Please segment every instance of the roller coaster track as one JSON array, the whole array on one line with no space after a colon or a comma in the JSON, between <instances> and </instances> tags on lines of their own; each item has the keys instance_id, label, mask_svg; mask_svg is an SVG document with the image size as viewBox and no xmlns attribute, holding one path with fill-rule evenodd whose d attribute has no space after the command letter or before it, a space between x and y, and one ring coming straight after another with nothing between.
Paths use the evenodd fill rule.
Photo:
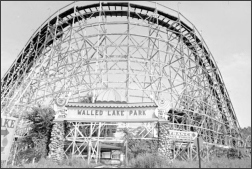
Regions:
<instances>
[{"instance_id":1,"label":"roller coaster track","mask_svg":"<svg viewBox=\"0 0 252 169\"><path fill-rule=\"evenodd\" d=\"M23 85L20 89L20 93L24 90L25 86L29 85L30 79L34 70L32 70L35 64L40 58L43 51L63 36L63 30L74 23L91 18L102 16L111 17L128 17L143 20L160 26L170 30L191 50L194 57L198 64L204 70L212 93L216 98L219 111L223 112L223 101L227 108L227 109L230 114L237 129L240 130L240 127L227 91L220 72L216 63L209 49L198 31L192 23L185 18L182 14L178 12L158 4L161 9L154 7L155 3L149 6L138 4L134 2L105 2L97 3L93 2L90 4L82 6L77 6L74 2L63 8L56 12L41 25L29 40L9 69L5 74L1 80L1 109L3 112L7 111L6 107L14 104L18 100L16 96L13 98L16 89ZM98 11L100 7L106 7L106 11L102 12ZM167 9L174 12L172 14L166 13ZM131 10L127 10L130 5ZM60 13L62 9L66 10ZM197 53L202 53L201 56ZM156 17L149 17L154 15ZM22 94L19 93L20 98Z\"/></svg>"}]
</instances>

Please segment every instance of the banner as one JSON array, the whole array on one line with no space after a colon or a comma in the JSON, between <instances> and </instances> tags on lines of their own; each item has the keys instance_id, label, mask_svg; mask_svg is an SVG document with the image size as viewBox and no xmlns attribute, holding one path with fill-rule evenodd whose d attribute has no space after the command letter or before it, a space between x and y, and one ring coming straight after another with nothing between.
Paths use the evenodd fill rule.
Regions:
<instances>
[{"instance_id":1,"label":"banner","mask_svg":"<svg viewBox=\"0 0 252 169\"><path fill-rule=\"evenodd\" d=\"M1 119L1 167L5 167L7 163L9 156L11 147L13 143L14 135L17 123L17 118L2 116Z\"/></svg>"}]
</instances>

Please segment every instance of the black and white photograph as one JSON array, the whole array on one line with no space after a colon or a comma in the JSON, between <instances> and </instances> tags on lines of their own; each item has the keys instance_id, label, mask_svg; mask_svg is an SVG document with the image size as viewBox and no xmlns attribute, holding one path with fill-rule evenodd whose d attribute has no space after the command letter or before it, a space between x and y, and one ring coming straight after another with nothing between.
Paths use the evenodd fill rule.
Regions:
<instances>
[{"instance_id":1,"label":"black and white photograph","mask_svg":"<svg viewBox=\"0 0 252 169\"><path fill-rule=\"evenodd\" d=\"M1 1L1 168L251 168L251 1Z\"/></svg>"}]
</instances>

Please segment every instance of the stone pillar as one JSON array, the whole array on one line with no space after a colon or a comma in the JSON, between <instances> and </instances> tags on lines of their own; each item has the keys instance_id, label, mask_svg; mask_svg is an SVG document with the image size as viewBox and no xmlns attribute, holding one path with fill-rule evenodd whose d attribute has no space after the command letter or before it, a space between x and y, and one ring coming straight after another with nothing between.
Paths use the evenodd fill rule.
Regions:
<instances>
[{"instance_id":1,"label":"stone pillar","mask_svg":"<svg viewBox=\"0 0 252 169\"><path fill-rule=\"evenodd\" d=\"M49 157L53 159L53 161L57 162L57 163L61 162L64 158L64 143L65 139L64 134L64 126L63 122L55 122L55 124L53 126L51 134L51 140L50 138L51 143L49 145Z\"/></svg>"},{"instance_id":2,"label":"stone pillar","mask_svg":"<svg viewBox=\"0 0 252 169\"><path fill-rule=\"evenodd\" d=\"M169 131L168 131L170 128L168 124L160 124L159 129L159 145L158 152L167 159L170 160L172 160L173 159L172 148L173 141L167 137L169 133Z\"/></svg>"}]
</instances>

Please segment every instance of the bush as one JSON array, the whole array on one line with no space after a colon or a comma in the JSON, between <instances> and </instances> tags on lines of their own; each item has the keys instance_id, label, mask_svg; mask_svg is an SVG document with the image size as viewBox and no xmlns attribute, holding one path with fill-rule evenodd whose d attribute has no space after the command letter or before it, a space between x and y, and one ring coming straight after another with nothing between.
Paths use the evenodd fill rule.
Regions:
<instances>
[{"instance_id":1,"label":"bush","mask_svg":"<svg viewBox=\"0 0 252 169\"><path fill-rule=\"evenodd\" d=\"M168 160L165 159L161 156L157 154L154 154L146 153L144 154L139 154L135 159L131 159L129 163L130 167L137 168L160 168L166 167L171 165Z\"/></svg>"},{"instance_id":2,"label":"bush","mask_svg":"<svg viewBox=\"0 0 252 169\"><path fill-rule=\"evenodd\" d=\"M73 168L89 168L95 166L96 166L96 164L92 164L92 163L88 165L88 164L87 160L85 160L81 158L68 158L70 159L66 159L59 165L67 166Z\"/></svg>"},{"instance_id":3,"label":"bush","mask_svg":"<svg viewBox=\"0 0 252 169\"><path fill-rule=\"evenodd\" d=\"M203 162L203 167L210 168L251 168L251 158L234 159L222 158L216 158L208 162L204 163Z\"/></svg>"},{"instance_id":4,"label":"bush","mask_svg":"<svg viewBox=\"0 0 252 169\"><path fill-rule=\"evenodd\" d=\"M162 157L156 154L145 153L147 154L138 155L136 158L129 161L129 166L127 167L140 168L198 168L198 161L193 161L191 162L174 160L174 162L170 163ZM61 164L58 164L50 159L41 158L37 163L35 163L23 164L19 166L6 166L9 168L93 168L98 165L92 164L88 165L86 160L84 160L80 158L73 158L64 160ZM251 168L251 158L233 159L232 160L224 157L220 158L215 158L208 162L201 161L203 162L201 164L202 168Z\"/></svg>"},{"instance_id":5,"label":"bush","mask_svg":"<svg viewBox=\"0 0 252 169\"><path fill-rule=\"evenodd\" d=\"M32 161L35 156L37 161L41 158L45 158L48 154L49 150L49 146L51 134L55 112L52 108L42 107L33 107L31 112L26 112L23 118L29 123L31 128L27 134L26 136L19 140L19 145L21 146L18 146L20 152L18 153L18 157L16 160L16 164L20 163L20 162L25 160L28 164ZM23 151L22 150L22 149L27 149Z\"/></svg>"},{"instance_id":6,"label":"bush","mask_svg":"<svg viewBox=\"0 0 252 169\"><path fill-rule=\"evenodd\" d=\"M216 157L210 161L206 162L202 161L201 163L201 167L204 168L251 168L251 158L236 159L232 159L232 160L225 157L218 158ZM188 161L181 161L175 160L172 164L172 168L198 168L199 166L198 161L186 162Z\"/></svg>"},{"instance_id":7,"label":"bush","mask_svg":"<svg viewBox=\"0 0 252 169\"><path fill-rule=\"evenodd\" d=\"M242 159L240 158L245 157L245 155L244 151L239 150L238 152L238 149L230 148L227 153L227 157L233 159L237 158Z\"/></svg>"},{"instance_id":8,"label":"bush","mask_svg":"<svg viewBox=\"0 0 252 169\"><path fill-rule=\"evenodd\" d=\"M163 157L156 154L155 154L145 153L147 154L138 155L135 159L131 159L129 162L129 167L136 168L198 168L199 166L198 161L190 161L192 162L187 161L183 161L175 160L171 163L169 163L169 161L164 159ZM210 161L206 162L202 161L201 163L201 167L204 168L251 168L251 158L233 159L229 159L225 157L218 158L216 157Z\"/></svg>"},{"instance_id":9,"label":"bush","mask_svg":"<svg viewBox=\"0 0 252 169\"><path fill-rule=\"evenodd\" d=\"M33 163L23 164L23 166L21 167L26 168L59 168L60 166L55 162L50 159L41 158L38 162L39 163Z\"/></svg>"},{"instance_id":10,"label":"bush","mask_svg":"<svg viewBox=\"0 0 252 169\"><path fill-rule=\"evenodd\" d=\"M87 161L83 159L79 158L74 158L66 159L59 164L55 162L51 159L47 158L42 158L36 163L28 163L24 164L24 163L18 166L8 166L8 168L92 168L98 165L95 164L92 164L88 165Z\"/></svg>"},{"instance_id":11,"label":"bush","mask_svg":"<svg viewBox=\"0 0 252 169\"><path fill-rule=\"evenodd\" d=\"M128 158L129 160L135 158L140 155L148 153L146 154L156 154L157 152L157 141L149 140L143 140L132 139L128 140ZM124 148L123 151L125 150Z\"/></svg>"},{"instance_id":12,"label":"bush","mask_svg":"<svg viewBox=\"0 0 252 169\"><path fill-rule=\"evenodd\" d=\"M8 166L8 168L56 168L60 167L59 165L50 159L41 158L37 163L31 163L33 162L28 163L24 163L24 162L21 163L17 166Z\"/></svg>"},{"instance_id":13,"label":"bush","mask_svg":"<svg viewBox=\"0 0 252 169\"><path fill-rule=\"evenodd\" d=\"M37 163L38 161L41 157L41 154L36 151L34 151L36 150L31 148L23 151L18 152L16 156L15 163L15 164L19 165L25 162L27 163L31 163L33 160L34 159L35 159Z\"/></svg>"}]
</instances>

